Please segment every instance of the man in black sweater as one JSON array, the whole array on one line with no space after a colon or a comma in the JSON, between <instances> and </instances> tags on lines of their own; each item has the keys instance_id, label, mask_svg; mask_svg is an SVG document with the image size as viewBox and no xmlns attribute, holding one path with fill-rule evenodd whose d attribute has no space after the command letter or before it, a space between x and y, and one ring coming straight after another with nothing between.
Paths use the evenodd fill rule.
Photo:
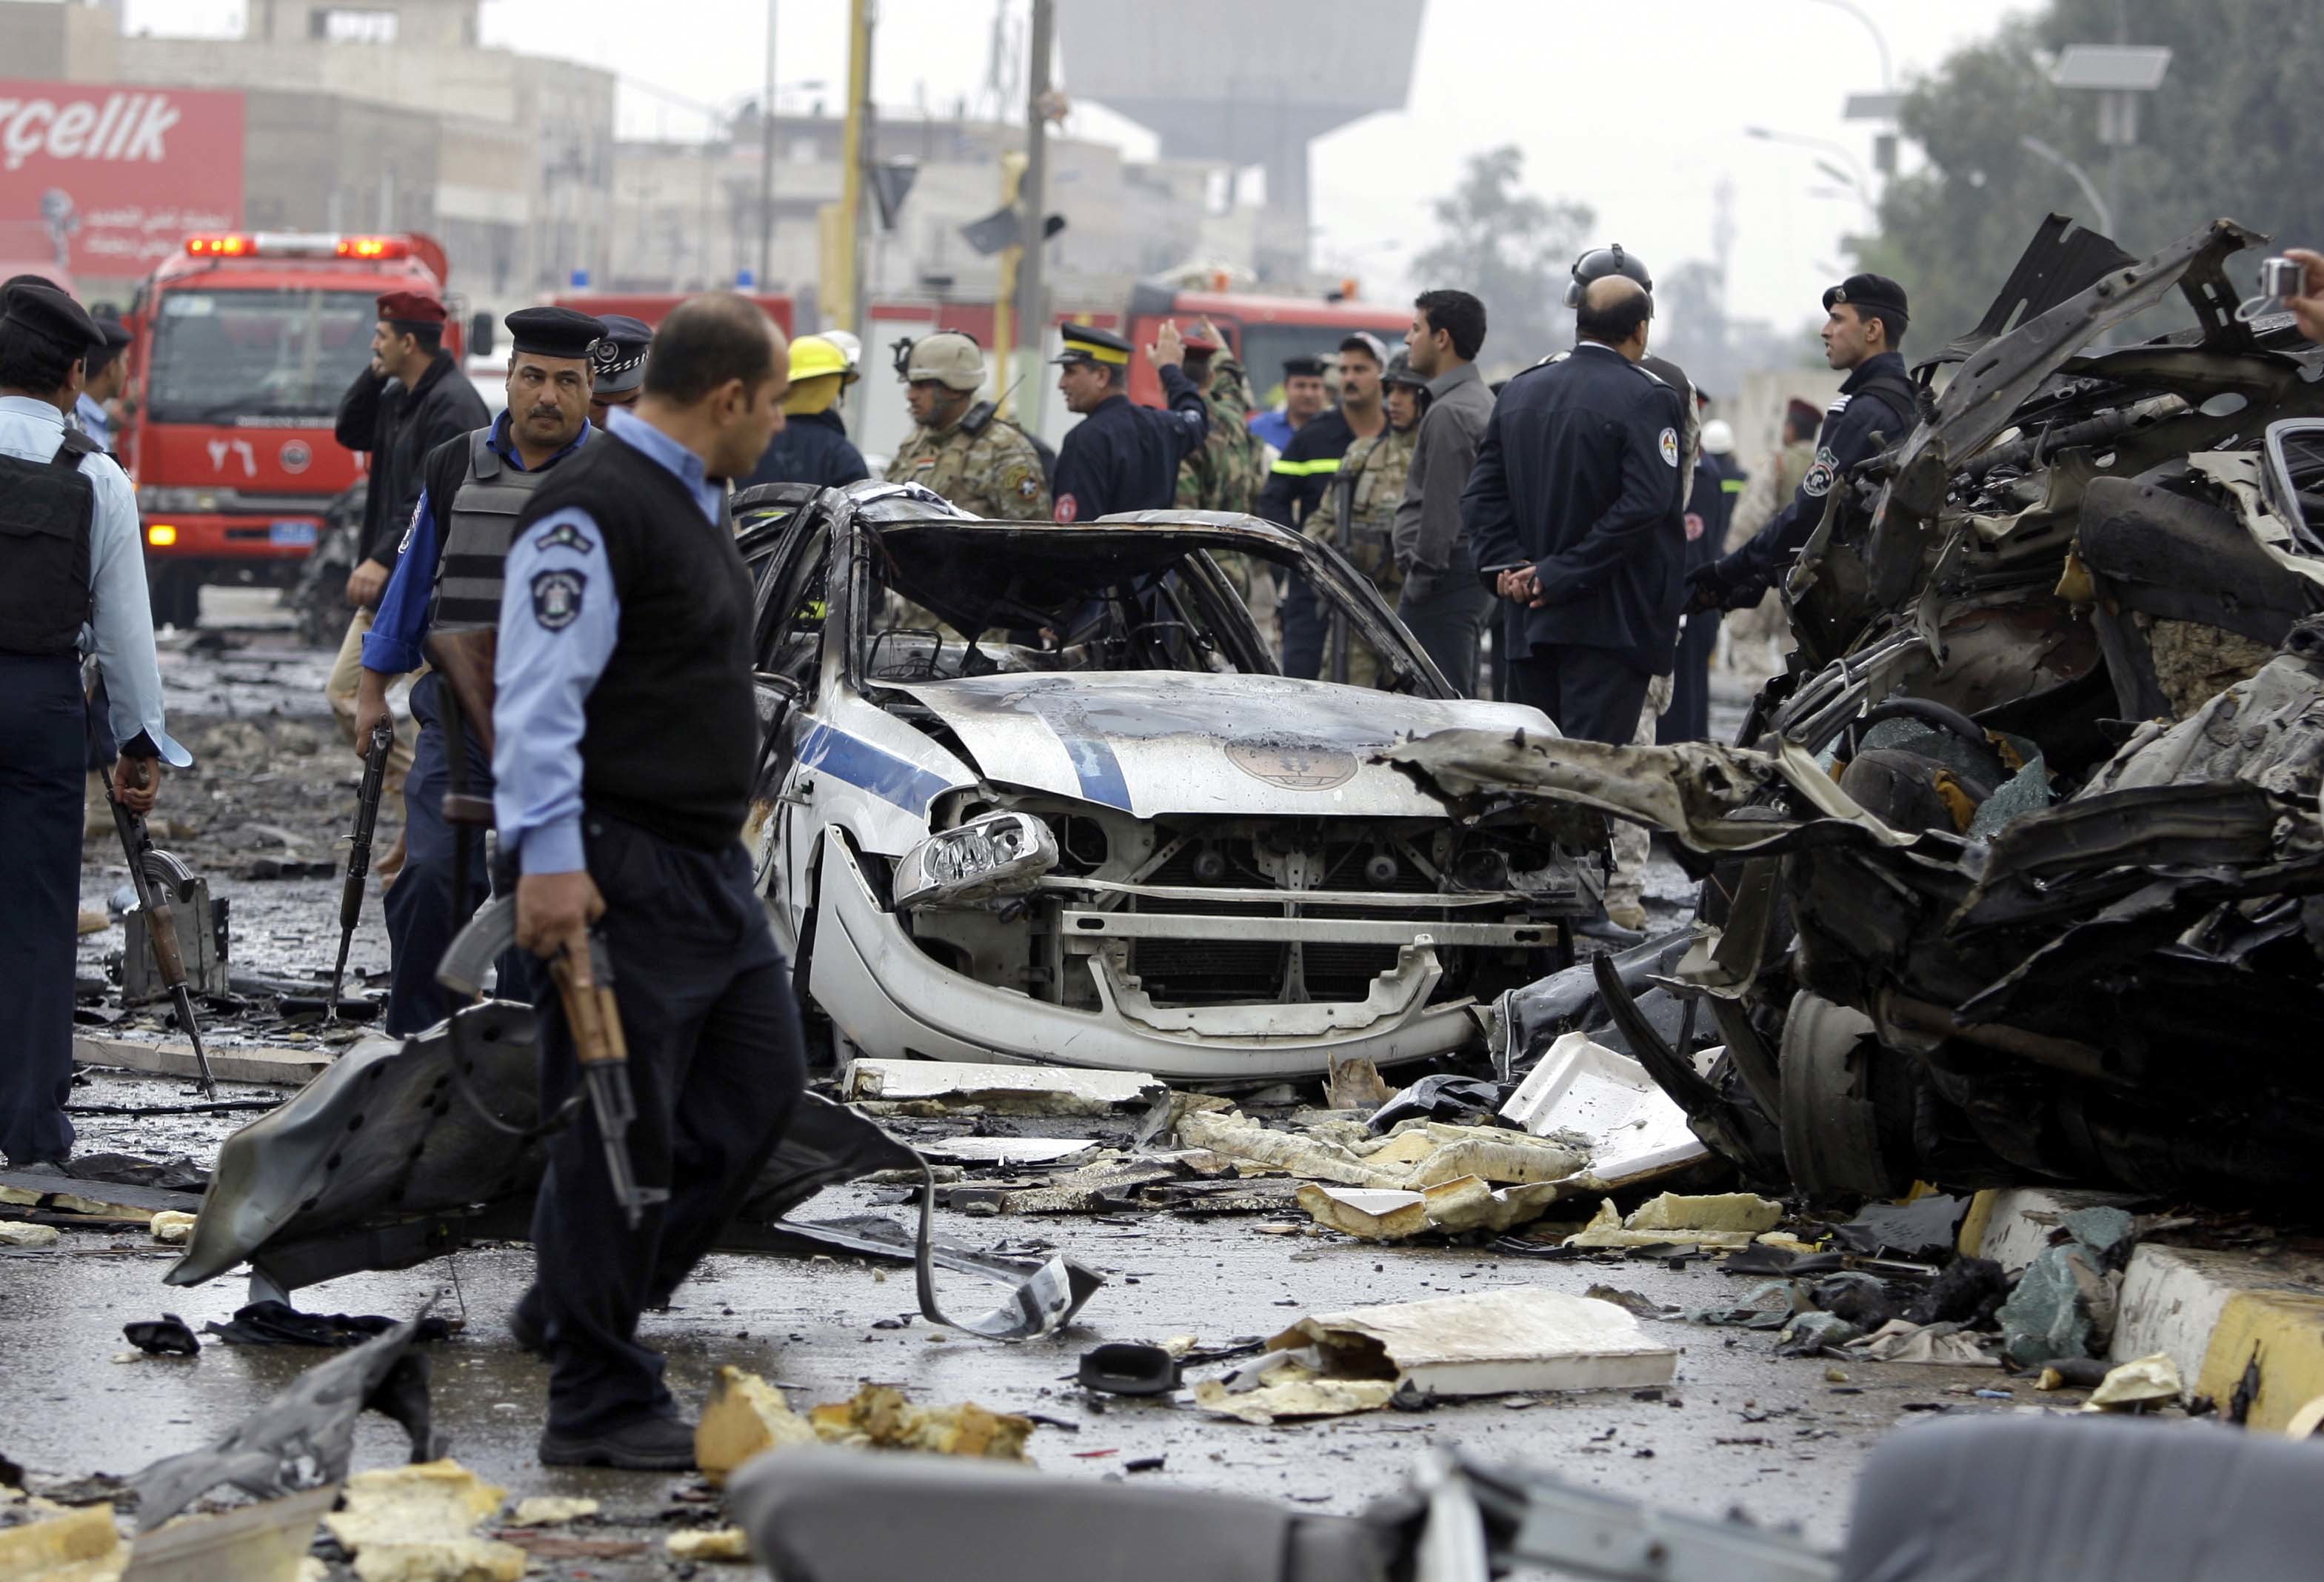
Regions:
<instances>
[{"instance_id":1,"label":"man in black sweater","mask_svg":"<svg viewBox=\"0 0 2324 1582\"><path fill-rule=\"evenodd\" d=\"M550 1359L549 1409L539 1451L543 1463L668 1470L693 1466L693 1433L662 1382L662 1358L636 1336L641 1312L668 1301L740 1204L788 1122L805 1084L798 1012L741 837L759 738L752 672L752 585L724 520L725 480L749 470L781 425L787 361L782 334L745 298L717 292L682 302L656 334L637 406L610 412L608 434L558 466L520 513L504 570L496 664L495 809L504 859L515 862L518 942L540 957L587 966L593 924L610 950L637 1115L627 1139L639 1185L669 1192L632 1227L612 1189L593 1115L554 1134L534 1218L537 1279L511 1318L516 1338ZM543 1115L565 1102L582 1080L561 1001L540 1011Z\"/></svg>"}]
</instances>

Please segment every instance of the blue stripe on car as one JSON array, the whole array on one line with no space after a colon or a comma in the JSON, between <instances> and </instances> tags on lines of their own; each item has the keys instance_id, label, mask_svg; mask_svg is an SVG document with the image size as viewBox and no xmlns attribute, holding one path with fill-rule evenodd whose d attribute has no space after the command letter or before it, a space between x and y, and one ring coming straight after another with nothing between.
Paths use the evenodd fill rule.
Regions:
<instances>
[{"instance_id":1,"label":"blue stripe on car","mask_svg":"<svg viewBox=\"0 0 2324 1582\"><path fill-rule=\"evenodd\" d=\"M1084 796L1088 800L1128 811L1132 806L1121 767L1109 744L1102 738L1070 735L1061 730L1057 734L1066 750Z\"/></svg>"},{"instance_id":2,"label":"blue stripe on car","mask_svg":"<svg viewBox=\"0 0 2324 1582\"><path fill-rule=\"evenodd\" d=\"M800 767L818 770L923 817L935 798L952 785L947 779L821 722L812 726L798 758Z\"/></svg>"}]
</instances>

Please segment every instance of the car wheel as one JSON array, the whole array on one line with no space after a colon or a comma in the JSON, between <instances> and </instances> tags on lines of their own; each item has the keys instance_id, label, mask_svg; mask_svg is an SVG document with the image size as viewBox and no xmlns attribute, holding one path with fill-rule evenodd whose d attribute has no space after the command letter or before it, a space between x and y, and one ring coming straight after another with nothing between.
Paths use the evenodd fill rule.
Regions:
<instances>
[{"instance_id":1,"label":"car wheel","mask_svg":"<svg viewBox=\"0 0 2324 1582\"><path fill-rule=\"evenodd\" d=\"M1912 1095L1905 1057L1879 1044L1872 1022L1860 1013L1803 990L1794 995L1785 1019L1781 1045L1782 1137L1784 1158L1795 1190L1813 1199L1852 1194L1893 1198L1910 1189L1914 1170L1909 1144Z\"/></svg>"}]
</instances>

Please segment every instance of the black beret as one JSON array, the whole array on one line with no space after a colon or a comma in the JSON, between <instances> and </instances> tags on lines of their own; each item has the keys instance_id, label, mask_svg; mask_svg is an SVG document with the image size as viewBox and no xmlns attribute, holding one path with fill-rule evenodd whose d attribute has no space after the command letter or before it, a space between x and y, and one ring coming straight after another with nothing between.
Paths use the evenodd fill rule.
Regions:
<instances>
[{"instance_id":1,"label":"black beret","mask_svg":"<svg viewBox=\"0 0 2324 1582\"><path fill-rule=\"evenodd\" d=\"M1823 293L1822 305L1828 310L1837 304L1845 303L1862 309L1880 309L1909 320L1907 300L1903 287L1889 278L1870 273L1858 273L1849 277L1839 285L1830 288Z\"/></svg>"},{"instance_id":2,"label":"black beret","mask_svg":"<svg viewBox=\"0 0 2324 1582\"><path fill-rule=\"evenodd\" d=\"M601 319L568 308L549 306L523 309L509 313L503 321L512 337L512 349L515 353L560 358L588 359L605 332Z\"/></svg>"},{"instance_id":3,"label":"black beret","mask_svg":"<svg viewBox=\"0 0 2324 1582\"><path fill-rule=\"evenodd\" d=\"M599 317L604 334L591 355L595 392L600 395L619 394L638 387L642 382L645 361L653 336L652 328L629 315L608 314Z\"/></svg>"},{"instance_id":4,"label":"black beret","mask_svg":"<svg viewBox=\"0 0 2324 1582\"><path fill-rule=\"evenodd\" d=\"M10 285L0 297L0 323L32 333L80 356L92 345L102 344L104 338L83 308L69 294L44 282Z\"/></svg>"},{"instance_id":5,"label":"black beret","mask_svg":"<svg viewBox=\"0 0 2324 1582\"><path fill-rule=\"evenodd\" d=\"M1286 359L1282 366L1285 378L1298 376L1321 377L1324 372L1323 361L1320 356L1303 355Z\"/></svg>"},{"instance_id":6,"label":"black beret","mask_svg":"<svg viewBox=\"0 0 2324 1582\"><path fill-rule=\"evenodd\" d=\"M98 333L98 343L108 351L117 351L130 344L132 338L125 327L116 319L108 314L97 314L91 317Z\"/></svg>"}]
</instances>

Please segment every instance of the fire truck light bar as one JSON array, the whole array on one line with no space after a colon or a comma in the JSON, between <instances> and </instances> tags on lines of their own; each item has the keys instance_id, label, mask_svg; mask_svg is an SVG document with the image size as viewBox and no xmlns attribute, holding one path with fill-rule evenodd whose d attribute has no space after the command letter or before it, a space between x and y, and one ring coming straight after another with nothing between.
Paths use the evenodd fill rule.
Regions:
<instances>
[{"instance_id":1,"label":"fire truck light bar","mask_svg":"<svg viewBox=\"0 0 2324 1582\"><path fill-rule=\"evenodd\" d=\"M366 260L394 260L410 256L410 244L404 237L373 236L345 236L325 233L262 233L254 235L238 233L188 236L185 252L196 257L233 258L238 257L335 258Z\"/></svg>"}]
</instances>

